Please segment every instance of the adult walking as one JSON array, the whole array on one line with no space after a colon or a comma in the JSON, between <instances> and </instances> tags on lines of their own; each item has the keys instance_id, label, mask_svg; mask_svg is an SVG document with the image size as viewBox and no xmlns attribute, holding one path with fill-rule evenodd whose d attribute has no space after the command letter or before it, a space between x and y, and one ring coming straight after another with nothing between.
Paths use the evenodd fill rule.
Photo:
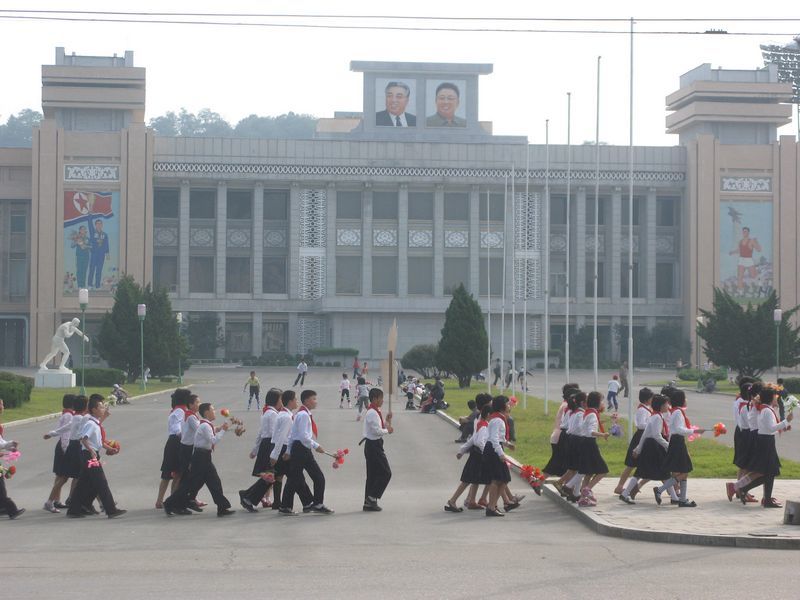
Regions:
<instances>
[{"instance_id":1,"label":"adult walking","mask_svg":"<svg viewBox=\"0 0 800 600\"><path fill-rule=\"evenodd\" d=\"M620 391L624 393L624 397L628 399L629 395L628 370L628 365L627 361L624 361L619 369L619 378L621 387Z\"/></svg>"},{"instance_id":2,"label":"adult walking","mask_svg":"<svg viewBox=\"0 0 800 600\"><path fill-rule=\"evenodd\" d=\"M297 372L297 376L292 386L293 387L297 386L299 381L301 387L303 386L306 374L308 370L308 366L304 359L301 359L300 363L296 366Z\"/></svg>"}]
</instances>

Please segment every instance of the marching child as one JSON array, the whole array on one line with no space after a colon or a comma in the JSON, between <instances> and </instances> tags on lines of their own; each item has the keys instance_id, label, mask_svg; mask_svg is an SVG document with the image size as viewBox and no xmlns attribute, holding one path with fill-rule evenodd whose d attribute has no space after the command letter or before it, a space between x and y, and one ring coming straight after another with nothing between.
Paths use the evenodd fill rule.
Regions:
<instances>
[{"instance_id":1,"label":"marching child","mask_svg":"<svg viewBox=\"0 0 800 600\"><path fill-rule=\"evenodd\" d=\"M579 475L581 444L581 434L584 414L588 395L584 392L580 391L571 397L573 407L569 417L567 429L566 465L567 469L563 476L559 479L559 483L563 485L561 492L570 501L577 502L580 494L579 486L582 479Z\"/></svg>"},{"instance_id":2,"label":"marching child","mask_svg":"<svg viewBox=\"0 0 800 600\"><path fill-rule=\"evenodd\" d=\"M303 513L333 514L335 512L324 505L325 478L313 455L312 450L322 454L326 452L315 439L318 433L316 424L310 411L317 407L317 395L315 391L307 389L301 393L301 406L298 410L293 421L287 444L289 459L287 482L283 492L279 513L285 515L294 515L293 507L294 495L301 489L304 479L304 472L308 473L314 484L313 493L313 499L310 504L303 506Z\"/></svg>"},{"instance_id":3,"label":"marching child","mask_svg":"<svg viewBox=\"0 0 800 600\"><path fill-rule=\"evenodd\" d=\"M498 509L497 504L504 486L510 482L510 474L503 448L503 443L511 446L508 442L507 418L509 410L507 396L497 396L492 401L492 412L489 416L489 421L487 437L483 450L483 467L487 478L491 481L488 502L485 514L489 517L499 517L506 515Z\"/></svg>"},{"instance_id":4,"label":"marching child","mask_svg":"<svg viewBox=\"0 0 800 600\"><path fill-rule=\"evenodd\" d=\"M178 498L183 498L191 493L189 488L190 482L189 471L194 448L194 441L200 421L197 413L200 403L199 397L195 394L190 394L187 404L183 422L181 426L179 457L179 483L177 489L173 491L171 497ZM196 500L196 494L189 497L187 508L196 512L202 512L201 503ZM160 506L156 505L156 509L164 509L164 502Z\"/></svg>"},{"instance_id":5,"label":"marching child","mask_svg":"<svg viewBox=\"0 0 800 600\"><path fill-rule=\"evenodd\" d=\"M351 383L346 373L342 373L342 380L340 383L340 408L343 408L343 404L345 397L347 400L348 408L351 408L350 392L351 390Z\"/></svg>"},{"instance_id":6,"label":"marching child","mask_svg":"<svg viewBox=\"0 0 800 600\"><path fill-rule=\"evenodd\" d=\"M458 460L465 454L470 453L461 474L460 483L443 509L448 512L462 512L463 508L456 505L459 498L468 485L470 489L465 508L484 508L475 502L478 485L491 483L484 475L482 465L482 449L486 442L488 434L488 418L491 411L491 401L487 402L481 398L476 398L476 406L479 401L485 402L481 406L479 418L475 420L475 431L460 448L456 456ZM477 396L488 396L488 394L480 394Z\"/></svg>"},{"instance_id":7,"label":"marching child","mask_svg":"<svg viewBox=\"0 0 800 600\"><path fill-rule=\"evenodd\" d=\"M66 476L72 479L69 495L65 505L69 506L81 472L81 447L80 440L83 424L86 418L88 399L85 395L78 395L74 397L73 408L74 413L70 423L69 439L64 461L65 465L64 470Z\"/></svg>"},{"instance_id":8,"label":"marching child","mask_svg":"<svg viewBox=\"0 0 800 600\"><path fill-rule=\"evenodd\" d=\"M740 382L740 392L734 401L733 409L736 426L734 434L734 456L733 463L738 467L737 480L742 479L749 471L748 464L750 459L751 447L750 424L748 418L749 406L751 399L751 391L755 380L746 376ZM733 483L726 483L726 490L729 501L737 494ZM746 502L757 502L756 498L748 493L746 497Z\"/></svg>"},{"instance_id":9,"label":"marching child","mask_svg":"<svg viewBox=\"0 0 800 600\"><path fill-rule=\"evenodd\" d=\"M566 457L565 452L567 440L566 430L567 430L570 408L567 398L578 392L578 384L572 383L567 383L562 388L562 402L556 415L554 423L554 427L550 437L551 451L551 458L543 470L544 476L562 476L566 471Z\"/></svg>"},{"instance_id":10,"label":"marching child","mask_svg":"<svg viewBox=\"0 0 800 600\"><path fill-rule=\"evenodd\" d=\"M618 410L618 404L617 395L619 390L621 386L618 375L614 374L611 379L608 383L607 398L609 409L613 408L615 411Z\"/></svg>"},{"instance_id":11,"label":"marching child","mask_svg":"<svg viewBox=\"0 0 800 600\"><path fill-rule=\"evenodd\" d=\"M251 371L250 374L249 379L245 382L243 391L248 391L249 386L249 390L247 410L250 410L251 405L253 398L255 398L257 409L260 409L260 402L259 398L260 390L260 382L255 371Z\"/></svg>"},{"instance_id":12,"label":"marching child","mask_svg":"<svg viewBox=\"0 0 800 600\"><path fill-rule=\"evenodd\" d=\"M599 413L602 407L603 396L601 392L593 391L588 394L581 431L581 446L578 471L583 477L579 506L596 506L596 499L592 491L594 486L608 474L608 468L600 452L597 442L597 438L608 439L609 433L604 430L599 418Z\"/></svg>"},{"instance_id":13,"label":"marching child","mask_svg":"<svg viewBox=\"0 0 800 600\"><path fill-rule=\"evenodd\" d=\"M650 406L654 394L649 388L645 387L639 391L639 403L634 418L634 422L636 429L629 443L624 462L625 468L622 473L615 489L614 493L618 495L622 494L627 479L637 466L637 457L633 455L633 450L638 446L647 424L649 417L653 414Z\"/></svg>"},{"instance_id":14,"label":"marching child","mask_svg":"<svg viewBox=\"0 0 800 600\"><path fill-rule=\"evenodd\" d=\"M65 394L62 399L62 412L56 428L43 436L45 440L58 435L59 439L55 447L53 470L55 477L54 483L49 496L43 507L46 511L53 513L59 513L61 508L67 508L60 501L61 491L63 486L69 478L66 460L66 451L69 444L71 425L74 413L74 406L75 394Z\"/></svg>"},{"instance_id":15,"label":"marching child","mask_svg":"<svg viewBox=\"0 0 800 600\"><path fill-rule=\"evenodd\" d=\"M378 512L382 510L378 503L391 479L392 473L384 450L383 437L394 432L392 424L392 415L390 411L384 419L381 410L384 400L383 391L378 388L372 388L369 392L370 403L365 415L363 430L363 438L366 469L365 499L363 506L364 511Z\"/></svg>"},{"instance_id":16,"label":"marching child","mask_svg":"<svg viewBox=\"0 0 800 600\"><path fill-rule=\"evenodd\" d=\"M269 457L273 447L272 440L274 433L275 423L282 407L281 400L282 391L276 388L270 388L265 397L265 408L262 414L260 426L256 444L250 454L250 458L256 458L251 475L257 478L255 483L248 490L239 490L240 504L249 512L257 512L256 506L265 496L269 489L270 485L264 478L265 473L272 470Z\"/></svg>"},{"instance_id":17,"label":"marching child","mask_svg":"<svg viewBox=\"0 0 800 600\"><path fill-rule=\"evenodd\" d=\"M0 475L0 506L11 520L15 519L25 512L25 508L18 508L16 504L8 497L5 484L5 478ZM7 452L17 451L18 445L18 441L6 441L3 437L3 427L0 423L0 454ZM4 404L2 399L0 399L0 415L4 410Z\"/></svg>"},{"instance_id":18,"label":"marching child","mask_svg":"<svg viewBox=\"0 0 800 600\"><path fill-rule=\"evenodd\" d=\"M281 506L283 483L283 478L288 474L289 456L285 454L287 449L287 444L294 418L293 413L298 409L298 400L296 394L293 390L285 390L280 398L282 406L276 419L273 437L273 449L270 455L270 464L274 468L275 482L273 486L273 494L274 500L272 510L279 510ZM297 492L303 506L307 506L313 503L313 496L304 478Z\"/></svg>"},{"instance_id":19,"label":"marching child","mask_svg":"<svg viewBox=\"0 0 800 600\"><path fill-rule=\"evenodd\" d=\"M357 378L357 385L356 389L358 414L356 420L360 422L362 409L366 409L369 398L369 386L368 388L364 375Z\"/></svg>"},{"instance_id":20,"label":"marching child","mask_svg":"<svg viewBox=\"0 0 800 600\"><path fill-rule=\"evenodd\" d=\"M168 437L164 447L161 469L161 480L159 486L156 504L156 508L163 508L163 501L168 485L172 482L171 490L174 494L180 482L180 461L181 427L186 417L187 407L191 394L190 390L183 388L178 388L171 394L171 411L168 417Z\"/></svg>"}]
</instances>

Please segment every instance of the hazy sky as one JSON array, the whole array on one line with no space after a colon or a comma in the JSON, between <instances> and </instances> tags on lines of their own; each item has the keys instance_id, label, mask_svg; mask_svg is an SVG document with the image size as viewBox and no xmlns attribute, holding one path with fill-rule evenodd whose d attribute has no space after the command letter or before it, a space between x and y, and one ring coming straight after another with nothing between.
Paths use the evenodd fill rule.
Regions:
<instances>
[{"instance_id":1,"label":"hazy sky","mask_svg":"<svg viewBox=\"0 0 800 600\"><path fill-rule=\"evenodd\" d=\"M544 142L544 121L551 119L551 143L566 143L566 92L572 92L572 142L595 140L595 57L602 55L601 98L601 140L614 144L628 144L628 81L630 48L628 35L545 33L389 31L210 26L165 24L126 24L0 20L0 82L0 122L25 107L40 109L41 65L54 63L55 46L64 46L68 54L111 55L133 49L135 65L147 68L147 118L183 107L195 112L208 106L233 123L248 114L275 115L291 111L325 117L337 110L362 110L362 74L349 71L350 60L493 63L494 73L481 78L480 119L494 122L495 134L527 135L534 144ZM796 4L785 1L753 3L673 1L669 3L572 1L564 4L499 0L434 3L412 0L396 4L362 0L320 0L208 2L204 0L157 2L151 0L107 2L75 0L68 5L74 10L163 11L355 15L366 14L443 17L708 18L708 22L638 23L636 30L702 31L713 28L737 32L762 32L766 35L636 35L635 40L635 144L676 145L677 137L664 134L664 97L678 88L679 75L706 61L716 67L749 69L763 66L759 43L787 43L800 29L800 20L781 22L727 22L723 19L800 17ZM581 29L628 30L628 24L609 22L437 22L415 20L392 23L403 26ZM64 2L4 2L5 9L63 9ZM300 19L271 19L261 21L299 23ZM339 24L357 22L339 19L326 21ZM793 133L796 126L790 125L784 133Z\"/></svg>"}]
</instances>

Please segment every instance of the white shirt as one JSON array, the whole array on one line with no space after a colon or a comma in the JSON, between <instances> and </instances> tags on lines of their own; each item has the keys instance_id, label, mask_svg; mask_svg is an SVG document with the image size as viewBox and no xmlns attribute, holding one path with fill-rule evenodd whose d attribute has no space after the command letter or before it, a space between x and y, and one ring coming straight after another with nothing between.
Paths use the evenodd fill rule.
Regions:
<instances>
[{"instance_id":1,"label":"white shirt","mask_svg":"<svg viewBox=\"0 0 800 600\"><path fill-rule=\"evenodd\" d=\"M290 453L293 442L298 441L308 448L314 450L320 446L313 436L313 432L311 420L311 416L307 409L301 408L295 415L287 443L287 452Z\"/></svg>"},{"instance_id":2,"label":"white shirt","mask_svg":"<svg viewBox=\"0 0 800 600\"><path fill-rule=\"evenodd\" d=\"M279 412L272 406L268 406L266 410L262 414L260 420L260 426L257 438L253 449L253 453L257 453L259 447L262 440L267 439L272 439L276 420Z\"/></svg>"},{"instance_id":3,"label":"white shirt","mask_svg":"<svg viewBox=\"0 0 800 600\"><path fill-rule=\"evenodd\" d=\"M381 425L381 418L377 410L371 408L366 411L363 427L363 437L369 440L377 440L388 434L388 429Z\"/></svg>"},{"instance_id":4,"label":"white shirt","mask_svg":"<svg viewBox=\"0 0 800 600\"><path fill-rule=\"evenodd\" d=\"M739 397L735 401L733 406L735 423L740 429L749 431L750 427L748 419L748 402Z\"/></svg>"},{"instance_id":5,"label":"white shirt","mask_svg":"<svg viewBox=\"0 0 800 600\"><path fill-rule=\"evenodd\" d=\"M584 414L579 433L580 436L589 438L593 437L592 433L599 430L599 422L598 415L593 412L585 411Z\"/></svg>"},{"instance_id":6,"label":"white shirt","mask_svg":"<svg viewBox=\"0 0 800 600\"><path fill-rule=\"evenodd\" d=\"M562 414L560 424L560 429L567 430L569 425L569 421L572 414L572 410L568 409L566 403L564 403L564 411Z\"/></svg>"},{"instance_id":7,"label":"white shirt","mask_svg":"<svg viewBox=\"0 0 800 600\"><path fill-rule=\"evenodd\" d=\"M505 422L502 418L496 417L490 420L488 427L487 439L484 445L489 442L492 445L495 452L500 458L501 460L505 460L505 455L503 451L502 445L506 440L505 434L506 430Z\"/></svg>"},{"instance_id":8,"label":"white shirt","mask_svg":"<svg viewBox=\"0 0 800 600\"><path fill-rule=\"evenodd\" d=\"M608 383L608 392L610 392L614 393L618 392L621 386L620 382L617 380L612 379Z\"/></svg>"},{"instance_id":9,"label":"white shirt","mask_svg":"<svg viewBox=\"0 0 800 600\"><path fill-rule=\"evenodd\" d=\"M94 416L87 415L81 430L80 439L88 438L89 445L95 452L99 452L102 447L102 434L99 422Z\"/></svg>"},{"instance_id":10,"label":"white shirt","mask_svg":"<svg viewBox=\"0 0 800 600\"><path fill-rule=\"evenodd\" d=\"M568 423L567 433L571 435L579 435L580 429L581 429L584 415L583 409L577 409L570 415Z\"/></svg>"},{"instance_id":11,"label":"white shirt","mask_svg":"<svg viewBox=\"0 0 800 600\"><path fill-rule=\"evenodd\" d=\"M195 449L213 450L214 445L222 439L225 430L220 429L215 435L213 426L208 420L200 420L195 436L194 443Z\"/></svg>"},{"instance_id":12,"label":"white shirt","mask_svg":"<svg viewBox=\"0 0 800 600\"><path fill-rule=\"evenodd\" d=\"M562 402L557 412L554 422L554 427L552 433L551 431L550 443L553 444L557 443L561 433L561 429L563 425L564 420L564 416L567 410L567 402Z\"/></svg>"},{"instance_id":13,"label":"white shirt","mask_svg":"<svg viewBox=\"0 0 800 600\"><path fill-rule=\"evenodd\" d=\"M84 421L89 417L85 414L75 414L71 421L71 425L69 437L70 441L74 440L77 441L81 439L81 433L83 426Z\"/></svg>"},{"instance_id":14,"label":"white shirt","mask_svg":"<svg viewBox=\"0 0 800 600\"><path fill-rule=\"evenodd\" d=\"M1 434L0 437L0 450L7 450L11 448L13 443L12 441L5 441Z\"/></svg>"},{"instance_id":15,"label":"white shirt","mask_svg":"<svg viewBox=\"0 0 800 600\"><path fill-rule=\"evenodd\" d=\"M175 408L170 414L168 418L168 435L181 435L181 428L182 424L185 419L185 411L181 408Z\"/></svg>"},{"instance_id":16,"label":"white shirt","mask_svg":"<svg viewBox=\"0 0 800 600\"><path fill-rule=\"evenodd\" d=\"M489 431L488 430L488 426L483 426L480 430L475 432L459 449L459 453L463 455L469 452L473 446L481 452L487 440ZM476 419L476 424L477 422L479 419Z\"/></svg>"},{"instance_id":17,"label":"white shirt","mask_svg":"<svg viewBox=\"0 0 800 600\"><path fill-rule=\"evenodd\" d=\"M686 437L692 435L695 431L691 428L686 426L684 415L683 411L678 408L672 410L667 422L671 436L677 434Z\"/></svg>"},{"instance_id":18,"label":"white shirt","mask_svg":"<svg viewBox=\"0 0 800 600\"><path fill-rule=\"evenodd\" d=\"M188 446L193 446L196 434L200 421L198 417L195 413L190 413L185 419L181 425L181 444Z\"/></svg>"},{"instance_id":19,"label":"white shirt","mask_svg":"<svg viewBox=\"0 0 800 600\"><path fill-rule=\"evenodd\" d=\"M281 451L287 443L293 421L291 412L285 409L278 413L275 423L272 437L273 449L270 455L270 458L277 461Z\"/></svg>"},{"instance_id":20,"label":"white shirt","mask_svg":"<svg viewBox=\"0 0 800 600\"><path fill-rule=\"evenodd\" d=\"M307 364L303 361L304 362L299 363L297 367L297 371L301 373L303 373L307 372L308 368Z\"/></svg>"},{"instance_id":21,"label":"white shirt","mask_svg":"<svg viewBox=\"0 0 800 600\"><path fill-rule=\"evenodd\" d=\"M774 435L779 431L785 430L789 425L788 421L784 420L779 422L775 412L770 407L759 411L758 418L758 429L759 435Z\"/></svg>"},{"instance_id":22,"label":"white shirt","mask_svg":"<svg viewBox=\"0 0 800 600\"><path fill-rule=\"evenodd\" d=\"M667 440L662 435L664 421L661 413L656 413L649 417L648 421L641 439L635 451L636 454L640 454L646 440L647 439L653 439L661 445L665 449L667 449L669 445Z\"/></svg>"},{"instance_id":23,"label":"white shirt","mask_svg":"<svg viewBox=\"0 0 800 600\"><path fill-rule=\"evenodd\" d=\"M348 390L348 393L351 389L351 383L349 379L343 379L340 383L340 391Z\"/></svg>"},{"instance_id":24,"label":"white shirt","mask_svg":"<svg viewBox=\"0 0 800 600\"><path fill-rule=\"evenodd\" d=\"M66 450L69 442L73 417L74 413L70 412L63 412L59 419L57 428L49 432L48 431L48 436L53 437L59 436L62 449Z\"/></svg>"},{"instance_id":25,"label":"white shirt","mask_svg":"<svg viewBox=\"0 0 800 600\"><path fill-rule=\"evenodd\" d=\"M749 427L750 431L758 431L758 410L754 402L747 410L747 420Z\"/></svg>"},{"instance_id":26,"label":"white shirt","mask_svg":"<svg viewBox=\"0 0 800 600\"><path fill-rule=\"evenodd\" d=\"M639 429L644 430L651 415L653 414L651 410L645 406L639 405L637 408L634 419L635 426Z\"/></svg>"}]
</instances>

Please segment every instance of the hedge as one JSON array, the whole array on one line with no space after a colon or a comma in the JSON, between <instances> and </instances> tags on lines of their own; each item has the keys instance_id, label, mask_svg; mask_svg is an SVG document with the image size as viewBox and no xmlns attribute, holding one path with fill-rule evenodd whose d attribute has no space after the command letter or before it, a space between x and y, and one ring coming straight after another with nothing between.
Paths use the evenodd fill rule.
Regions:
<instances>
[{"instance_id":1,"label":"hedge","mask_svg":"<svg viewBox=\"0 0 800 600\"><path fill-rule=\"evenodd\" d=\"M687 368L681 369L678 373L678 379L686 381L695 381L699 380L700 376L707 373L713 376L716 381L722 381L727 379L727 370L720 367L708 371L702 370L702 371L695 368Z\"/></svg>"},{"instance_id":2,"label":"hedge","mask_svg":"<svg viewBox=\"0 0 800 600\"><path fill-rule=\"evenodd\" d=\"M34 385L34 379L7 372L0 372L0 398L4 400L4 405L8 408L15 408L19 407L25 402L30 401L30 395Z\"/></svg>"},{"instance_id":3,"label":"hedge","mask_svg":"<svg viewBox=\"0 0 800 600\"><path fill-rule=\"evenodd\" d=\"M359 353L357 349L353 348L320 347L311 350L307 353L315 357L330 356L338 356L342 355L349 356L357 356Z\"/></svg>"},{"instance_id":4,"label":"hedge","mask_svg":"<svg viewBox=\"0 0 800 600\"><path fill-rule=\"evenodd\" d=\"M125 380L124 372L120 369L106 368L91 368L85 369L86 381L85 385L82 382L82 374L80 369L75 370L76 378L76 385L79 386L83 385L91 387L110 387L115 384L122 384Z\"/></svg>"}]
</instances>

